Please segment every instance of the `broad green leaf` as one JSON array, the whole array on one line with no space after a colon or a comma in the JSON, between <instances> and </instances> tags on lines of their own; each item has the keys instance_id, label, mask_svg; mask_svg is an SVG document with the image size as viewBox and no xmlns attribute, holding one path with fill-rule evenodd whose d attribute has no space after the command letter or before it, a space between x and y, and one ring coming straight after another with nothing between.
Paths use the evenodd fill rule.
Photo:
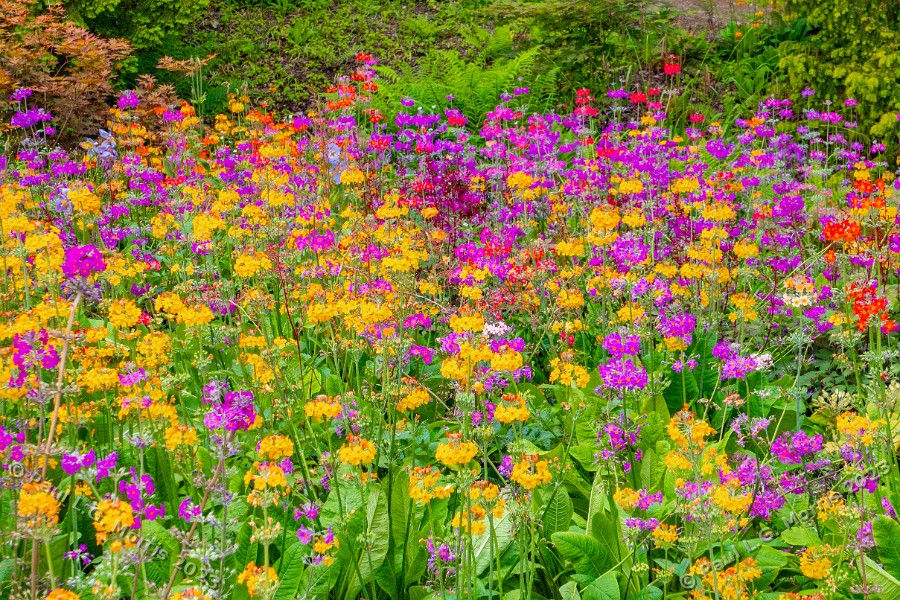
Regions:
<instances>
[{"instance_id":1,"label":"broad green leaf","mask_svg":"<svg viewBox=\"0 0 900 600\"><path fill-rule=\"evenodd\" d=\"M599 541L588 535L576 532L563 531L555 533L550 537L561 555L573 564L577 573L595 578L605 573L612 566L611 557L607 554Z\"/></svg>"},{"instance_id":2,"label":"broad green leaf","mask_svg":"<svg viewBox=\"0 0 900 600\"><path fill-rule=\"evenodd\" d=\"M299 543L295 543L289 547L283 556L280 560L279 585L272 600L292 600L296 597L301 584L305 578L303 577L306 566L304 559L308 549L306 545Z\"/></svg>"},{"instance_id":3,"label":"broad green leaf","mask_svg":"<svg viewBox=\"0 0 900 600\"><path fill-rule=\"evenodd\" d=\"M562 600L581 600L581 596L578 590L577 583L573 581L570 581L560 586L559 590Z\"/></svg>"},{"instance_id":4,"label":"broad green leaf","mask_svg":"<svg viewBox=\"0 0 900 600\"><path fill-rule=\"evenodd\" d=\"M615 573L609 572L598 578L585 588L584 593L584 600L620 600L620 592Z\"/></svg>"},{"instance_id":5,"label":"broad green leaf","mask_svg":"<svg viewBox=\"0 0 900 600\"><path fill-rule=\"evenodd\" d=\"M503 553L512 540L512 511L506 510L501 519L486 519L486 531L482 534L474 535L472 541L474 550L476 573L480 575L487 569L491 561L496 561L495 552ZM491 522L493 526L493 532L496 542L492 540Z\"/></svg>"},{"instance_id":6,"label":"broad green leaf","mask_svg":"<svg viewBox=\"0 0 900 600\"><path fill-rule=\"evenodd\" d=\"M685 370L680 373L672 371L669 374L670 383L663 392L663 396L667 407L670 414L674 414L682 409L685 403L689 403L697 400L700 396L700 390L698 386L697 381L692 373Z\"/></svg>"},{"instance_id":7,"label":"broad green leaf","mask_svg":"<svg viewBox=\"0 0 900 600\"><path fill-rule=\"evenodd\" d=\"M0 584L4 583L10 579L15 568L15 560L10 558L11 559L4 559L0 564Z\"/></svg>"},{"instance_id":8,"label":"broad green leaf","mask_svg":"<svg viewBox=\"0 0 900 600\"><path fill-rule=\"evenodd\" d=\"M782 533L781 538L784 542L794 546L803 546L805 547L822 545L822 541L814 530L806 527L798 526L787 529Z\"/></svg>"},{"instance_id":9,"label":"broad green leaf","mask_svg":"<svg viewBox=\"0 0 900 600\"><path fill-rule=\"evenodd\" d=\"M380 485L371 490L367 501L366 512L366 523L364 537L364 547L358 559L357 566L350 569L349 574L351 579L347 591L346 598L355 598L365 585L372 581L377 571L381 566L386 556L389 544L390 528L386 496Z\"/></svg>"},{"instance_id":10,"label":"broad green leaf","mask_svg":"<svg viewBox=\"0 0 900 600\"><path fill-rule=\"evenodd\" d=\"M884 570L895 578L900 579L900 523L890 518L882 517L873 522L873 533L878 551L878 556L883 566Z\"/></svg>"},{"instance_id":11,"label":"broad green leaf","mask_svg":"<svg viewBox=\"0 0 900 600\"><path fill-rule=\"evenodd\" d=\"M338 375L334 374L329 374L325 380L325 393L330 396L337 396L344 392L344 383Z\"/></svg>"},{"instance_id":12,"label":"broad green leaf","mask_svg":"<svg viewBox=\"0 0 900 600\"><path fill-rule=\"evenodd\" d=\"M866 576L868 583L878 585L879 591L877 596L879 600L900 600L900 580L889 573L880 567L871 559L867 557L864 559Z\"/></svg>"},{"instance_id":13,"label":"broad green leaf","mask_svg":"<svg viewBox=\"0 0 900 600\"><path fill-rule=\"evenodd\" d=\"M564 486L559 486L550 492L551 496L550 500L545 509L542 521L544 533L545 537L549 537L554 533L567 530L571 521L573 510L572 503L567 490Z\"/></svg>"}]
</instances>

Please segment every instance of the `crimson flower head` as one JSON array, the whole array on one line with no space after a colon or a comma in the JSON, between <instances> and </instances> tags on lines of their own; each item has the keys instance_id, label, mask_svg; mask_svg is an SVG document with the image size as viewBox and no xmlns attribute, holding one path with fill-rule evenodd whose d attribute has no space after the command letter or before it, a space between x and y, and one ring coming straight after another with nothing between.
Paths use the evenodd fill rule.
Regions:
<instances>
[{"instance_id":1,"label":"crimson flower head","mask_svg":"<svg viewBox=\"0 0 900 600\"><path fill-rule=\"evenodd\" d=\"M665 74L669 76L673 76L681 72L681 66L677 55L668 55L664 63L664 70Z\"/></svg>"}]
</instances>

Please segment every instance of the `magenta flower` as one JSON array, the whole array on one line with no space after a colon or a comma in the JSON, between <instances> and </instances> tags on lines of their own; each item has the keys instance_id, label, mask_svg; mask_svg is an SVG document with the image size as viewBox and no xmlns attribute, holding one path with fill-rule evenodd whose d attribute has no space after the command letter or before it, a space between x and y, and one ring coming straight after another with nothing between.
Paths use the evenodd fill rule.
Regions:
<instances>
[{"instance_id":1,"label":"magenta flower","mask_svg":"<svg viewBox=\"0 0 900 600\"><path fill-rule=\"evenodd\" d=\"M80 277L89 277L92 273L103 272L106 268L106 264L99 250L92 245L89 244L80 246L74 246L66 250L62 267L64 275L69 278Z\"/></svg>"}]
</instances>

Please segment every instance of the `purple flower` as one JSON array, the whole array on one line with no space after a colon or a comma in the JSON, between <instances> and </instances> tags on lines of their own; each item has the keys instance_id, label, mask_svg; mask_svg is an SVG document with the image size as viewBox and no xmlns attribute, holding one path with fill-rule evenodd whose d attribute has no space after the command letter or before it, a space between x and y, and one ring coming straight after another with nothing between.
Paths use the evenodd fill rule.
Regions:
<instances>
[{"instance_id":1,"label":"purple flower","mask_svg":"<svg viewBox=\"0 0 900 600\"><path fill-rule=\"evenodd\" d=\"M886 515L896 520L897 516L893 506L889 500L885 497L886 498L882 498L881 503Z\"/></svg>"},{"instance_id":2,"label":"purple flower","mask_svg":"<svg viewBox=\"0 0 900 600\"><path fill-rule=\"evenodd\" d=\"M601 346L608 351L614 358L621 358L626 355L633 356L638 354L640 350L640 337L636 335L629 335L623 336L618 333L612 333L605 338Z\"/></svg>"},{"instance_id":3,"label":"purple flower","mask_svg":"<svg viewBox=\"0 0 900 600\"><path fill-rule=\"evenodd\" d=\"M117 453L113 452L105 458L97 462L97 472L96 479L98 482L104 478L109 477L111 473L116 467L118 457Z\"/></svg>"},{"instance_id":4,"label":"purple flower","mask_svg":"<svg viewBox=\"0 0 900 600\"><path fill-rule=\"evenodd\" d=\"M16 102L22 102L33 94L32 90L28 88L18 88L10 95L9 100Z\"/></svg>"},{"instance_id":5,"label":"purple flower","mask_svg":"<svg viewBox=\"0 0 900 600\"><path fill-rule=\"evenodd\" d=\"M510 478L513 468L513 461L511 456L508 455L504 456L498 469L499 474L506 478Z\"/></svg>"},{"instance_id":6,"label":"purple flower","mask_svg":"<svg viewBox=\"0 0 900 600\"><path fill-rule=\"evenodd\" d=\"M64 454L61 461L61 466L63 470L67 475L72 476L83 468L87 468L94 464L96 458L94 449L92 449L84 454Z\"/></svg>"},{"instance_id":7,"label":"purple flower","mask_svg":"<svg viewBox=\"0 0 900 600\"><path fill-rule=\"evenodd\" d=\"M296 534L300 543L304 545L308 545L312 541L313 535L313 530L305 526L301 526L298 530Z\"/></svg>"},{"instance_id":8,"label":"purple flower","mask_svg":"<svg viewBox=\"0 0 900 600\"><path fill-rule=\"evenodd\" d=\"M140 101L139 97L131 90L127 90L119 96L117 105L120 110L127 110L137 108Z\"/></svg>"},{"instance_id":9,"label":"purple flower","mask_svg":"<svg viewBox=\"0 0 900 600\"><path fill-rule=\"evenodd\" d=\"M752 357L746 357L736 356L726 361L723 367L721 378L722 380L735 379L744 379L748 374L757 369L758 365Z\"/></svg>"},{"instance_id":10,"label":"purple flower","mask_svg":"<svg viewBox=\"0 0 900 600\"><path fill-rule=\"evenodd\" d=\"M92 273L105 271L106 265L99 250L93 245L88 244L80 246L74 246L66 250L62 267L63 274L68 278L81 277L89 277Z\"/></svg>"},{"instance_id":11,"label":"purple flower","mask_svg":"<svg viewBox=\"0 0 900 600\"><path fill-rule=\"evenodd\" d=\"M225 429L229 431L247 430L255 421L257 416L253 404L254 394L248 391L226 392L223 403L215 403L210 411L205 414L204 421L205 426L210 429Z\"/></svg>"},{"instance_id":12,"label":"purple flower","mask_svg":"<svg viewBox=\"0 0 900 600\"><path fill-rule=\"evenodd\" d=\"M622 391L635 390L643 390L646 386L648 382L648 375L646 369L641 365L636 363L631 359L615 359L604 365L601 364L598 368L600 374L603 381L603 387Z\"/></svg>"},{"instance_id":13,"label":"purple flower","mask_svg":"<svg viewBox=\"0 0 900 600\"><path fill-rule=\"evenodd\" d=\"M31 108L24 111L19 111L14 114L10 121L10 125L13 127L26 129L32 127L40 122L48 122L52 120L52 115L44 109Z\"/></svg>"},{"instance_id":14,"label":"purple flower","mask_svg":"<svg viewBox=\"0 0 900 600\"><path fill-rule=\"evenodd\" d=\"M772 445L771 452L784 465L801 464L807 460L811 459L812 455L821 450L823 443L823 437L820 433L810 436L801 430L793 433L786 432L776 439Z\"/></svg>"},{"instance_id":15,"label":"purple flower","mask_svg":"<svg viewBox=\"0 0 900 600\"><path fill-rule=\"evenodd\" d=\"M199 506L193 504L191 498L185 498L181 503L179 507L178 514L180 518L187 522L189 522L200 517L202 513Z\"/></svg>"}]
</instances>

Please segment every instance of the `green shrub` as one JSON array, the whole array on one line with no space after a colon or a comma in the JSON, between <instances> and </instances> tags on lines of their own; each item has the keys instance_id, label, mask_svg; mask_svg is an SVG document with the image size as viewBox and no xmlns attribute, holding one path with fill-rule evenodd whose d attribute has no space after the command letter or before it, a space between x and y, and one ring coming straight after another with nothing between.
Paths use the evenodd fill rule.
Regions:
<instances>
[{"instance_id":1,"label":"green shrub","mask_svg":"<svg viewBox=\"0 0 900 600\"><path fill-rule=\"evenodd\" d=\"M75 19L84 23L92 32L105 37L127 38L135 48L140 49L156 46L169 34L182 32L187 26L194 24L208 9L210 0L65 0L64 4L68 13Z\"/></svg>"},{"instance_id":2,"label":"green shrub","mask_svg":"<svg viewBox=\"0 0 900 600\"><path fill-rule=\"evenodd\" d=\"M520 52L514 50L512 33L507 26L482 39L482 48L475 56L467 59L454 50L433 50L422 59L417 67L408 66L400 69L384 66L377 69L382 78L379 83L380 91L375 98L376 106L387 112L402 110L400 99L410 97L427 111L440 112L451 106L457 108L476 123L498 104L500 95L505 92L511 93L517 87L529 87L531 92L526 100L533 109L545 110L554 106L559 85L557 68L546 70L540 67L538 57L540 46Z\"/></svg>"},{"instance_id":3,"label":"green shrub","mask_svg":"<svg viewBox=\"0 0 900 600\"><path fill-rule=\"evenodd\" d=\"M808 40L786 41L779 46L780 66L785 72L794 95L807 86L817 90L816 100L823 98L836 102L846 97L853 97L859 101L860 127L874 135L881 136L888 134L895 121L895 115L900 105L900 4L894 0L858 0L854 2L843 0L786 0L783 13L792 17L805 17L813 30Z\"/></svg>"}]
</instances>

